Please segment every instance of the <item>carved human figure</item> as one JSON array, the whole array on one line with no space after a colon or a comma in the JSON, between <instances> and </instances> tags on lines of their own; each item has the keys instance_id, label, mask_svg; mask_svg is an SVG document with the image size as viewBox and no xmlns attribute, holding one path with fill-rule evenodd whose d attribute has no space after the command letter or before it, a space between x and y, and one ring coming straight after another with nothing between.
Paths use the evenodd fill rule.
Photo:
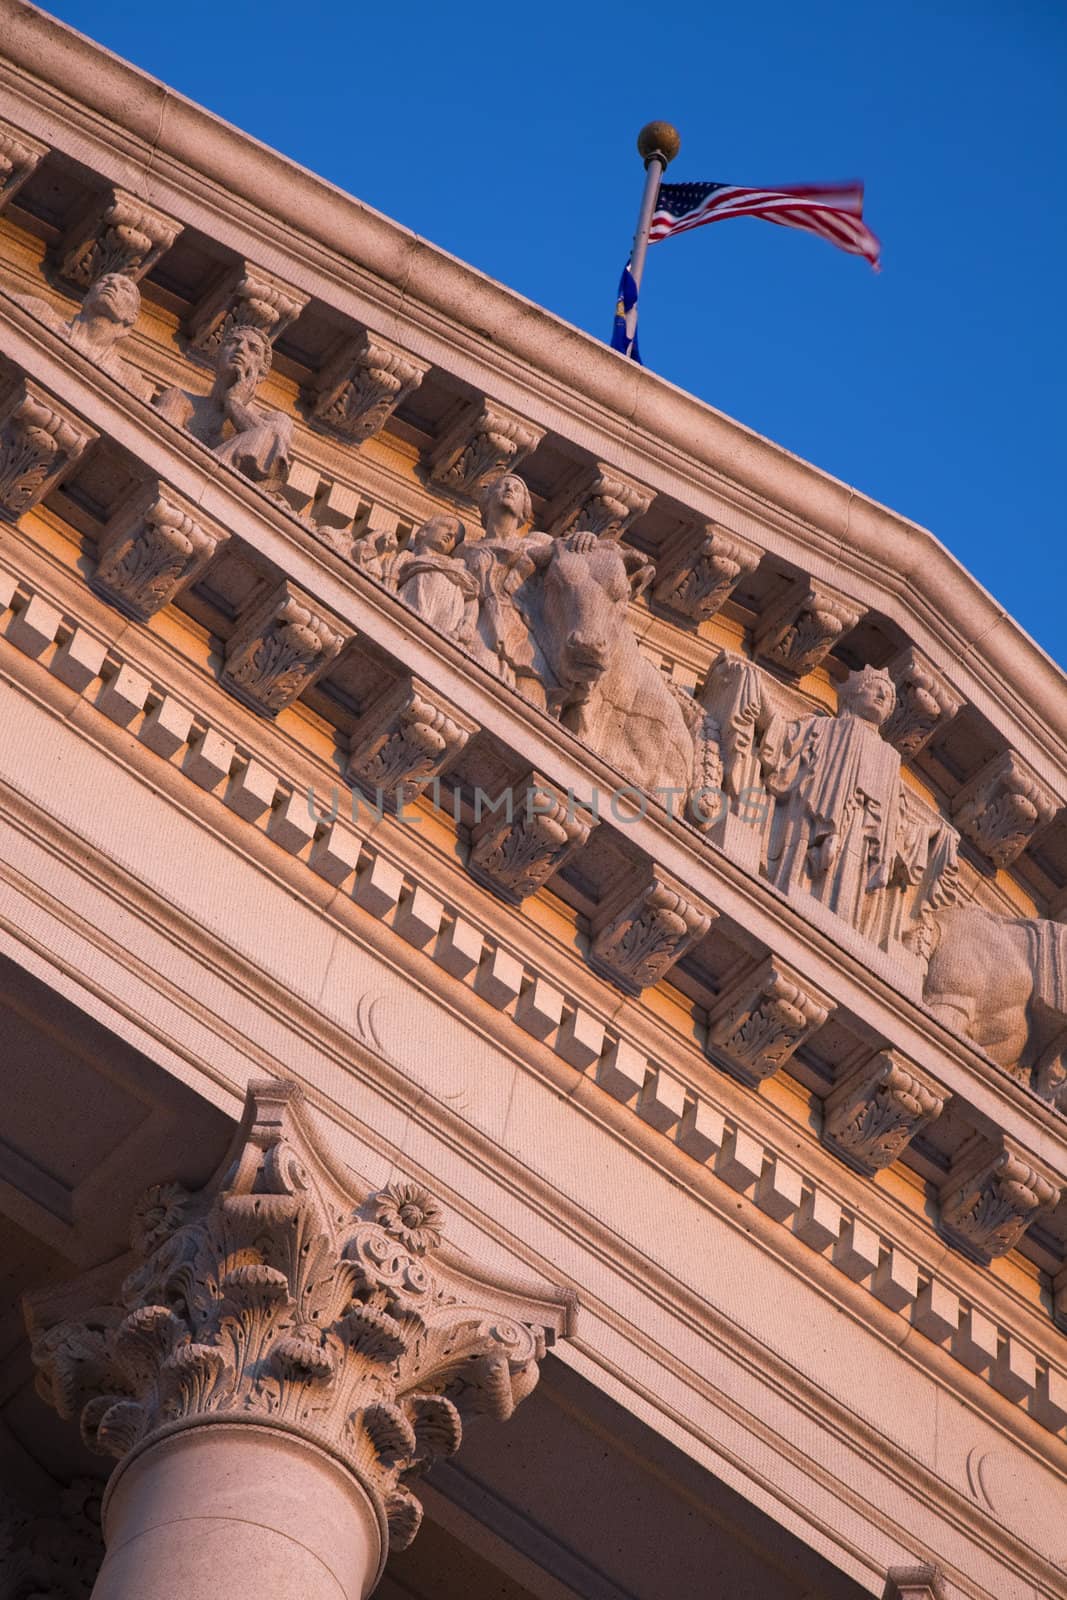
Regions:
<instances>
[{"instance_id":1,"label":"carved human figure","mask_svg":"<svg viewBox=\"0 0 1067 1600\"><path fill-rule=\"evenodd\" d=\"M256 389L271 367L271 345L265 334L253 325L237 324L228 327L219 347L214 384L206 397L173 387L165 391L156 402L161 413L209 446L220 459L229 463L253 481L270 490L277 490L287 477L293 421L282 412L263 410L254 403Z\"/></svg>"},{"instance_id":2,"label":"carved human figure","mask_svg":"<svg viewBox=\"0 0 1067 1600\"><path fill-rule=\"evenodd\" d=\"M90 360L122 381L126 387L146 399L149 385L137 370L119 356L118 347L135 325L140 312L141 296L137 283L120 272L108 272L96 279L89 287L81 305L72 319L65 322L47 302L37 297L19 295L14 297L57 331Z\"/></svg>"},{"instance_id":3,"label":"carved human figure","mask_svg":"<svg viewBox=\"0 0 1067 1600\"><path fill-rule=\"evenodd\" d=\"M850 674L840 690L837 717L811 716L790 720L773 715L763 734L759 755L767 789L778 798L768 847L767 870L770 880L785 893L803 889L860 930L875 927L879 900L891 882L901 842L903 803L899 756L878 731L896 704L894 685L886 672L868 667Z\"/></svg>"},{"instance_id":4,"label":"carved human figure","mask_svg":"<svg viewBox=\"0 0 1067 1600\"><path fill-rule=\"evenodd\" d=\"M443 636L468 647L477 635L479 584L465 562L455 554L464 537L464 525L457 517L438 513L415 531L408 550L400 557L398 568L398 596Z\"/></svg>"},{"instance_id":5,"label":"carved human figure","mask_svg":"<svg viewBox=\"0 0 1067 1600\"><path fill-rule=\"evenodd\" d=\"M521 478L509 473L491 482L483 492L480 504L484 533L465 542L461 554L478 586L479 604L477 636L502 679L541 705L547 702L526 620L517 597L520 587L549 561L555 542L549 534L529 530L533 515L530 492ZM596 539L586 535L589 549Z\"/></svg>"}]
</instances>

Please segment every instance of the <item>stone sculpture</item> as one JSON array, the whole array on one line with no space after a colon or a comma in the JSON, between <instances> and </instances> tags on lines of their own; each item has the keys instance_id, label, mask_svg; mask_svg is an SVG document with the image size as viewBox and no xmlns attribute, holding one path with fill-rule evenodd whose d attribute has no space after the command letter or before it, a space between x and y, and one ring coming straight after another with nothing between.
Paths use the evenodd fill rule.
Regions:
<instances>
[{"instance_id":1,"label":"stone sculpture","mask_svg":"<svg viewBox=\"0 0 1067 1600\"><path fill-rule=\"evenodd\" d=\"M253 403L257 387L270 369L272 352L268 337L256 326L234 323L226 330L219 346L214 384L208 396L198 395L173 386L155 402L163 415L209 446L218 457L270 492L277 492L285 480L289 465L293 420L280 411L265 411Z\"/></svg>"},{"instance_id":2,"label":"stone sculpture","mask_svg":"<svg viewBox=\"0 0 1067 1600\"><path fill-rule=\"evenodd\" d=\"M542 706L547 703L542 673L537 668L536 653L518 593L522 585L547 564L555 544L550 534L528 531L533 520L532 501L526 484L514 474L506 474L490 482L480 497L484 535L464 543L463 557L478 589L478 615L474 654L493 666L502 680Z\"/></svg>"},{"instance_id":3,"label":"stone sculpture","mask_svg":"<svg viewBox=\"0 0 1067 1600\"><path fill-rule=\"evenodd\" d=\"M399 597L444 636L465 647L472 646L477 632L479 585L466 563L455 552L464 539L464 524L454 516L440 514L431 518L416 531L407 550L400 556L397 568Z\"/></svg>"},{"instance_id":4,"label":"stone sculpture","mask_svg":"<svg viewBox=\"0 0 1067 1600\"><path fill-rule=\"evenodd\" d=\"M37 297L18 295L14 298L55 330L86 357L122 382L125 387L142 398L148 398L148 383L137 370L120 357L118 347L135 325L140 312L141 298L138 285L130 278L117 270L102 275L90 285L76 314L69 320L64 320L49 303Z\"/></svg>"},{"instance_id":5,"label":"stone sculpture","mask_svg":"<svg viewBox=\"0 0 1067 1600\"><path fill-rule=\"evenodd\" d=\"M944 909L935 917L935 940L925 980L925 1003L948 1027L969 1037L1000 1067L1067 1111L1067 925L1042 919L1006 918L972 905Z\"/></svg>"}]
</instances>

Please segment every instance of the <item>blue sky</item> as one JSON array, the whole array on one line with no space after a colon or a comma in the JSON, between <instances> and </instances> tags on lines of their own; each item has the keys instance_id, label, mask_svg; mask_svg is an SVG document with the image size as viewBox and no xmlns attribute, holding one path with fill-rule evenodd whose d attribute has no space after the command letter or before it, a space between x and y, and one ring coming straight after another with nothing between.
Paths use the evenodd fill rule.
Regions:
<instances>
[{"instance_id":1,"label":"blue sky","mask_svg":"<svg viewBox=\"0 0 1067 1600\"><path fill-rule=\"evenodd\" d=\"M819 240L746 219L715 225L653 247L642 297L641 340L645 363L676 383L931 529L1056 659L1067 663L1064 450L1067 109L1067 9L1062 0L749 1L743 6L675 0L669 7L600 0L383 5L186 0L182 6L130 6L127 0L55 0L47 9L235 124L589 332L607 338L619 271L629 246L643 172L633 144L639 126L655 116L673 120L684 138L671 178L760 184L863 177L867 219L884 244L882 276Z\"/></svg>"}]
</instances>

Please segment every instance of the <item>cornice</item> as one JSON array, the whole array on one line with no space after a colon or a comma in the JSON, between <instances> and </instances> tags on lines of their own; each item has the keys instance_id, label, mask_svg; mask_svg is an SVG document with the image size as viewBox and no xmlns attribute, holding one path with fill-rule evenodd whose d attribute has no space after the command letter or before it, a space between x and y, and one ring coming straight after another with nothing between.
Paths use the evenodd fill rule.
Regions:
<instances>
[{"instance_id":1,"label":"cornice","mask_svg":"<svg viewBox=\"0 0 1067 1600\"><path fill-rule=\"evenodd\" d=\"M775 554L847 589L851 580L879 591L885 611L908 628L947 675L1062 793L1067 772L1067 700L1060 671L931 534L634 364L206 112L22 0L0 0L8 67L0 70L19 124L183 220L203 225L209 207L214 237L412 351L619 466L637 470L650 485L742 533L750 516Z\"/></svg>"}]
</instances>

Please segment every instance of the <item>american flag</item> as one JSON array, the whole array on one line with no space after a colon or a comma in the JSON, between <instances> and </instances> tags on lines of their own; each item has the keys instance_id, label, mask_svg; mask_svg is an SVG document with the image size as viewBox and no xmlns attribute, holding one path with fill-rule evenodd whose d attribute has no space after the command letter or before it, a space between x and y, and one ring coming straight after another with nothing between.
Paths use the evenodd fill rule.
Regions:
<instances>
[{"instance_id":1,"label":"american flag","mask_svg":"<svg viewBox=\"0 0 1067 1600\"><path fill-rule=\"evenodd\" d=\"M740 216L755 216L777 224L817 234L844 251L866 258L878 271L880 243L862 221L863 185L858 181L844 184L787 186L777 190L746 188L716 183L662 183L648 233L652 243L705 224Z\"/></svg>"}]
</instances>

